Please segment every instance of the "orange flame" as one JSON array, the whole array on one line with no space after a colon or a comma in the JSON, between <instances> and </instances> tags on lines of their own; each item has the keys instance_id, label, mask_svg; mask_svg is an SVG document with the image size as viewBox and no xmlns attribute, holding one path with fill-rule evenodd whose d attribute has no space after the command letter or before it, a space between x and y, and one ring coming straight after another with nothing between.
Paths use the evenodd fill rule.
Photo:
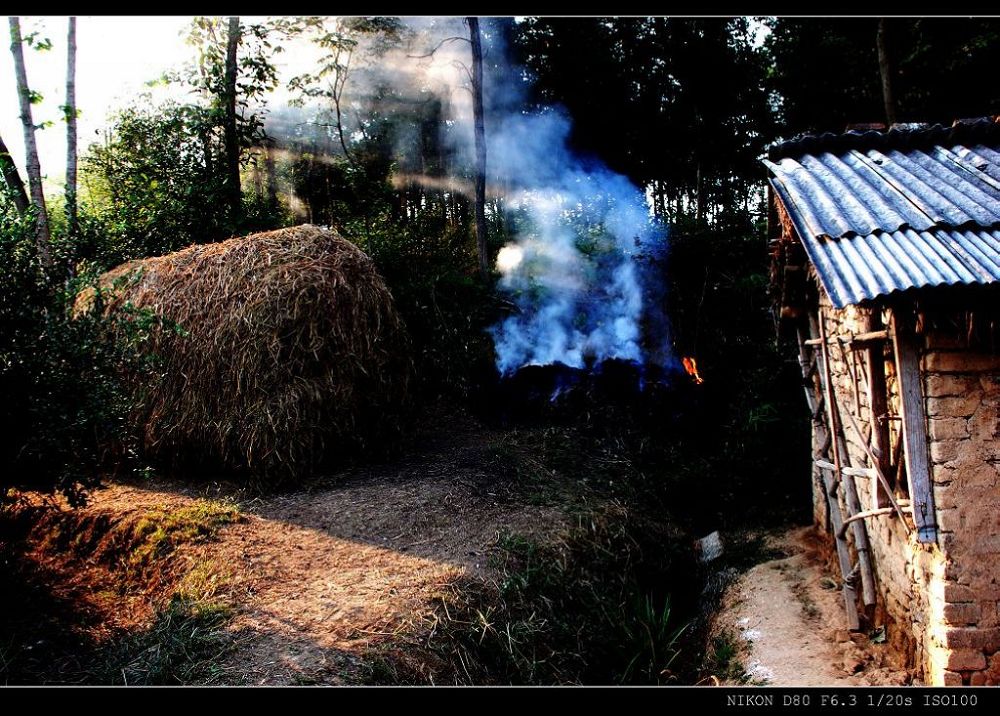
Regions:
<instances>
[{"instance_id":1,"label":"orange flame","mask_svg":"<svg viewBox=\"0 0 1000 716\"><path fill-rule=\"evenodd\" d=\"M682 359L683 366L685 370L694 380L696 384L701 384L705 381L699 374L696 360L694 358L685 356Z\"/></svg>"}]
</instances>

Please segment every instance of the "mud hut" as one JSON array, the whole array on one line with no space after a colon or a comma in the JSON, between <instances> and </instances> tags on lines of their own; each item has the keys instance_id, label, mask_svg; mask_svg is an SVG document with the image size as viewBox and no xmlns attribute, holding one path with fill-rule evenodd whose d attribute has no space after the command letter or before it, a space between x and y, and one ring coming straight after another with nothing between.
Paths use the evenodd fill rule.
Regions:
<instances>
[{"instance_id":1,"label":"mud hut","mask_svg":"<svg viewBox=\"0 0 1000 716\"><path fill-rule=\"evenodd\" d=\"M306 225L189 247L169 255L129 262L103 275L99 281L106 312L144 310L159 319L144 350L158 360L157 379L134 380L141 399L134 420L145 454L157 463L215 474L233 475L270 485L304 477L320 468L337 465L347 456L381 450L397 432L406 406L411 367L406 334L389 291L368 255L331 230ZM94 300L92 289L78 297L78 308Z\"/></svg>"},{"instance_id":2,"label":"mud hut","mask_svg":"<svg viewBox=\"0 0 1000 716\"><path fill-rule=\"evenodd\" d=\"M1000 125L988 118L945 126L895 125L890 131L862 130L803 137L771 147L768 157L772 287L783 331L796 337L806 402L812 424L812 479L815 523L828 539L831 561L839 566L848 621L854 630L886 629L888 645L925 684L1000 684L1000 358L997 331L1000 309Z\"/></svg>"}]
</instances>

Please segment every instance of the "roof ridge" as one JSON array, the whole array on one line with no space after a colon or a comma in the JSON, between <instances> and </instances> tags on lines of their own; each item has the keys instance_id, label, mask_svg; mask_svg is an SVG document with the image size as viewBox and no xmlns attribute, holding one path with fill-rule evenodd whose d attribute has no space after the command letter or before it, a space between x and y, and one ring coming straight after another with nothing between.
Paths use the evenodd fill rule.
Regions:
<instances>
[{"instance_id":1,"label":"roof ridge","mask_svg":"<svg viewBox=\"0 0 1000 716\"><path fill-rule=\"evenodd\" d=\"M898 124L884 132L869 129L862 131L854 130L841 133L826 132L819 134L803 133L789 140L773 144L768 149L767 158L774 162L787 158L796 158L807 154L826 153L843 153L853 149L863 150L874 149L911 149L947 145L978 143L1000 143L1000 118L983 117L967 120L958 120L950 126L939 124L928 125Z\"/></svg>"}]
</instances>

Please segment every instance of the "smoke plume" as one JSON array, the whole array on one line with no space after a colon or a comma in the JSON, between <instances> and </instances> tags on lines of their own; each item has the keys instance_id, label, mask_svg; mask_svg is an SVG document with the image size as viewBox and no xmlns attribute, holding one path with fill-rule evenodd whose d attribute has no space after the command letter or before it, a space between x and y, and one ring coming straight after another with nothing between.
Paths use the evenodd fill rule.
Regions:
<instances>
[{"instance_id":1,"label":"smoke plume","mask_svg":"<svg viewBox=\"0 0 1000 716\"><path fill-rule=\"evenodd\" d=\"M508 240L496 256L500 290L508 297L515 311L490 329L495 345L497 370L506 376L527 365L563 364L573 368L590 368L610 359L665 366L671 361L669 329L664 310L663 264L667 247L665 228L652 218L644 192L596 158L581 156L571 148L572 120L561 107L533 107L528 111L526 73L511 64L498 21L483 18L484 96L487 149L487 182L496 207L503 211ZM474 160L469 29L462 18L407 18L401 45L366 55L360 46L344 106L364 104L380 93L405 107L436 100L444 118L440 140L450 156L449 177L423 176L405 169L397 178L444 191L469 192ZM396 152L402 169L406 157L420 153L413 144L416 131L396 127Z\"/></svg>"}]
</instances>

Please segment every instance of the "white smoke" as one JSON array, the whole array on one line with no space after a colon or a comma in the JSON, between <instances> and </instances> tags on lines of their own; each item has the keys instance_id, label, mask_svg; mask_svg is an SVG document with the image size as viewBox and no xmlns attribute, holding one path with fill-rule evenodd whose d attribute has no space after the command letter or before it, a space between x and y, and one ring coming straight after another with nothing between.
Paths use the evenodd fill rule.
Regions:
<instances>
[{"instance_id":1,"label":"white smoke","mask_svg":"<svg viewBox=\"0 0 1000 716\"><path fill-rule=\"evenodd\" d=\"M670 355L661 271L666 245L664 228L651 218L646 196L638 187L594 157L581 157L570 147L571 119L558 107L543 107L527 112L525 74L511 64L496 21L484 18L481 22L484 57L484 94L487 147L487 181L491 196L503 190L509 241L497 254L496 266L501 275L499 288L509 295L517 311L490 329L495 344L497 369L507 375L523 366L559 363L583 369L609 359L665 365ZM474 162L469 28L462 18L408 18L402 45L366 56L362 41L344 101L349 106L366 101L379 88L392 87L392 96L402 103L437 98L446 119L440 142L450 150L452 181L442 191L469 190ZM398 131L397 151L402 157L412 150L413 132ZM444 182L443 178L423 177L425 185ZM422 179L408 174L407 181Z\"/></svg>"},{"instance_id":2,"label":"white smoke","mask_svg":"<svg viewBox=\"0 0 1000 716\"><path fill-rule=\"evenodd\" d=\"M500 374L510 374L522 366L561 363L576 369L613 359L643 363L643 317L647 308L659 311L664 307L646 304L660 292L649 290L649 283L656 278L655 261L663 256L665 247L663 230L650 218L642 191L598 161L583 162L568 148L569 120L560 112L552 111L540 114L508 116L497 124L490 138L488 156L520 185L507 204L516 229L514 241L500 251L497 263L501 288L510 295L519 310L492 328Z\"/></svg>"}]
</instances>

